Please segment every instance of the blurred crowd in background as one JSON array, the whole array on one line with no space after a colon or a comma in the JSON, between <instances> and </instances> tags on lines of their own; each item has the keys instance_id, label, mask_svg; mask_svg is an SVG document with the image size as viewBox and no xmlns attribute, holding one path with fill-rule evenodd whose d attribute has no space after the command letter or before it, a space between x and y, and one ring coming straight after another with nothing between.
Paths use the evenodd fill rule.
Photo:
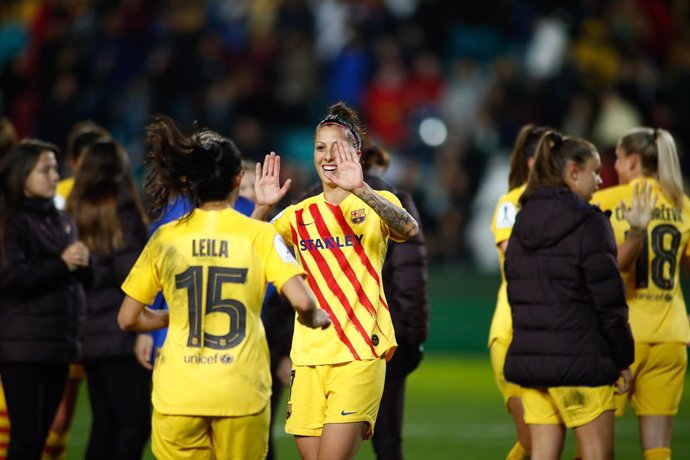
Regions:
<instances>
[{"instance_id":1,"label":"blurred crowd in background","mask_svg":"<svg viewBox=\"0 0 690 460\"><path fill-rule=\"evenodd\" d=\"M498 268L488 224L497 198L507 189L508 154L519 128L527 122L546 125L592 140L602 153L604 185L615 184L613 148L618 137L631 126L646 125L670 129L682 155L690 143L690 3L686 0L579 0L565 3L542 0L488 0L476 2L437 0L2 0L0 7L0 115L11 119L20 137L37 137L63 147L72 124L88 118L106 127L128 150L139 179L145 173L143 127L154 113L167 113L185 127L195 122L233 138L247 159L258 160L273 149L284 158L285 177L293 177L292 192L297 196L313 181L312 146L314 127L331 103L341 100L358 108L372 137L392 154L392 165L384 177L412 194L419 207L432 261L489 270ZM687 155L682 160L687 175Z\"/></svg>"}]
</instances>

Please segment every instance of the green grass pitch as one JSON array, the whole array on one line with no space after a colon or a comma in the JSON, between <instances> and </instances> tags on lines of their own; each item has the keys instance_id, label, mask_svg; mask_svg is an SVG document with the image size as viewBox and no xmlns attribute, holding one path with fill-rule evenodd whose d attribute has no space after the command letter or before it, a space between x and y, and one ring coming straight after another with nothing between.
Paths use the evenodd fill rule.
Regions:
<instances>
[{"instance_id":1,"label":"green grass pitch","mask_svg":"<svg viewBox=\"0 0 690 460\"><path fill-rule=\"evenodd\" d=\"M404 428L404 446L406 458L413 460L418 459L451 460L464 459L468 460L503 459L516 440L511 418L503 409L502 401L494 382L487 354L436 354L427 354L419 369L409 377ZM90 415L86 391L82 388L73 427L68 446L68 459L82 459L89 431ZM616 434L616 460L641 459L635 418L629 411L624 418L617 419ZM675 425L673 443L673 457L679 459L690 458L690 397L686 390ZM284 413L280 412L276 428L278 455L279 460L299 459L293 439L282 431ZM364 460L374 459L371 442L364 442L357 459ZM563 458L569 460L574 452L574 438L569 432ZM146 459L153 459L152 453L147 449Z\"/></svg>"}]
</instances>

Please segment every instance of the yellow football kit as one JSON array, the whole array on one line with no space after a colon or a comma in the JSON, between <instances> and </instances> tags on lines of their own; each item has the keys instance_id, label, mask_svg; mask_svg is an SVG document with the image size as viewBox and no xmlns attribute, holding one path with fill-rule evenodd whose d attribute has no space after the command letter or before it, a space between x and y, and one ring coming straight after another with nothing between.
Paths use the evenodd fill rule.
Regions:
<instances>
[{"instance_id":1,"label":"yellow football kit","mask_svg":"<svg viewBox=\"0 0 690 460\"><path fill-rule=\"evenodd\" d=\"M58 183L55 196L53 200L55 205L58 209L65 209L67 199L74 185L75 179L74 177L70 177L62 180Z\"/></svg>"},{"instance_id":2,"label":"yellow football kit","mask_svg":"<svg viewBox=\"0 0 690 460\"><path fill-rule=\"evenodd\" d=\"M144 304L151 304L161 289L169 305L170 322L166 342L156 361L153 382L153 405L158 413L174 415L237 416L256 414L264 410L270 396L271 386L268 351L260 311L267 283L272 282L280 290L284 282L293 277L303 275L303 271L272 226L246 217L231 209L220 211L205 211L196 208L189 218L163 225L151 238L122 286L126 294Z\"/></svg>"},{"instance_id":3,"label":"yellow football kit","mask_svg":"<svg viewBox=\"0 0 690 460\"><path fill-rule=\"evenodd\" d=\"M382 357L389 358L397 346L390 314L382 286L381 270L385 257L390 234L387 226L369 206L352 193L338 205L327 203L322 193L287 208L273 219L274 226L285 239L294 246L299 259L308 275L308 282L318 301L320 307L330 314L333 326L325 330L308 328L296 321L291 354L292 361L297 365L335 364ZM391 192L376 192L399 207L401 203Z\"/></svg>"},{"instance_id":4,"label":"yellow football kit","mask_svg":"<svg viewBox=\"0 0 690 460\"><path fill-rule=\"evenodd\" d=\"M331 315L332 327L325 330L313 330L295 322L291 357L294 364L286 427L287 432L298 435L319 436L324 423L346 423L360 421L369 423L371 433L378 411L385 378L385 359L390 359L397 345L390 313L382 286L381 269L385 258L390 231L380 217L363 201L351 194L338 205L329 204L322 193L287 208L274 219L273 223L280 234L293 245L300 261L308 275L308 282L320 306ZM401 203L391 192L379 191L380 195L399 207Z\"/></svg>"},{"instance_id":5,"label":"yellow football kit","mask_svg":"<svg viewBox=\"0 0 690 460\"><path fill-rule=\"evenodd\" d=\"M507 296L507 285L504 272L504 266L505 256L499 248L498 253L502 281L498 292L496 305L489 333L488 343L494 376L506 404L511 397L521 397L521 387L505 380L503 369L508 348L512 339L512 321L510 307ZM512 190L500 198L495 209L492 221L491 230L494 236L497 247L505 241L509 240L519 207L519 200L527 185L523 185Z\"/></svg>"},{"instance_id":6,"label":"yellow football kit","mask_svg":"<svg viewBox=\"0 0 690 460\"><path fill-rule=\"evenodd\" d=\"M638 178L627 184L602 190L594 195L592 202L599 204L602 210L611 212L610 218L618 245L624 241L629 225L623 216L622 200L628 208L632 200L634 186L646 181L658 197L642 248L635 265L628 273L622 273L629 310L629 319L636 345L635 362L631 367L634 380L632 390L627 397L638 415L671 415L677 412L687 361L686 345L690 340L690 330L683 293L679 281L679 273L682 258L690 256L690 200L684 196L682 208L676 207L663 195L658 183L653 178ZM626 396L618 399L618 414L623 412Z\"/></svg>"}]
</instances>

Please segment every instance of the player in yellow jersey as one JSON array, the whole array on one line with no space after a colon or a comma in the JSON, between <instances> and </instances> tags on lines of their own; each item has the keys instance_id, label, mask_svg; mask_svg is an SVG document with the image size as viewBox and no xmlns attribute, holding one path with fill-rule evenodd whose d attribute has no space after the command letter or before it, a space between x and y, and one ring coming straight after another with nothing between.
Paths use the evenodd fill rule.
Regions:
<instances>
[{"instance_id":1,"label":"player in yellow jersey","mask_svg":"<svg viewBox=\"0 0 690 460\"><path fill-rule=\"evenodd\" d=\"M310 328L327 327L330 323L327 313L318 308L303 279L304 272L273 227L241 215L233 209L242 176L240 154L233 142L211 131L202 130L185 137L170 118L159 116L147 128L147 139L152 148L149 158L151 168L146 182L147 190L153 198L152 211L157 214L176 196L185 195L196 207L179 220L161 226L149 241L122 286L126 295L117 320L123 329L145 332L169 326L166 341L156 360L153 379L153 419L152 450L158 459L222 459L227 458L262 459L266 457L270 414L269 402L271 385L268 349L260 314L267 282L272 282L287 298L298 314L301 323ZM160 290L169 304L169 311L152 310L145 306L153 301Z\"/></svg>"},{"instance_id":2,"label":"player in yellow jersey","mask_svg":"<svg viewBox=\"0 0 690 460\"><path fill-rule=\"evenodd\" d=\"M635 342L635 362L632 366L633 382L629 398L633 409L639 418L641 445L645 460L670 459L673 421L679 407L687 365L687 345L690 340L690 330L685 303L679 280L679 271L682 260L690 258L690 200L684 195L679 162L673 137L664 129L636 128L624 135L617 144L615 168L621 185L598 192L593 199L602 209L611 211L611 221L619 247L619 263L625 284L631 326ZM623 217L623 212L636 198L643 183L650 185L658 196L648 229L632 228ZM627 234L638 241L633 246L621 247ZM621 398L618 405L619 414L624 411L625 399Z\"/></svg>"},{"instance_id":3,"label":"player in yellow jersey","mask_svg":"<svg viewBox=\"0 0 690 460\"><path fill-rule=\"evenodd\" d=\"M386 254L388 239L403 241L418 234L418 224L402 206L393 193L373 191L364 181L360 162L362 129L357 114L345 104L339 103L329 108L329 114L316 127L313 161L323 185L323 193L287 208L273 220L276 229L295 249L320 306L331 314L333 327L326 331L310 330L296 323L292 346L293 376L287 410L286 431L296 436L297 447L303 459L349 459L354 457L362 441L372 435L384 386L386 358L390 358L396 347L395 335L381 280L381 268ZM272 152L257 169L255 217L264 218L285 194L290 186L289 180L281 187L279 182L280 158Z\"/></svg>"},{"instance_id":4,"label":"player in yellow jersey","mask_svg":"<svg viewBox=\"0 0 690 460\"><path fill-rule=\"evenodd\" d=\"M518 209L520 196L524 192L538 142L548 128L529 124L522 127L515 142L511 155L509 179L509 191L499 199L493 216L491 228L498 251L502 282L499 288L495 310L491 325L488 344L495 378L507 408L513 417L517 432L518 440L507 456L505 460L528 460L531 446L528 427L524 421L524 412L521 396L522 389L517 385L506 381L503 372L503 368L508 347L512 338L512 323L510 307L508 303L504 270L504 256Z\"/></svg>"}]
</instances>

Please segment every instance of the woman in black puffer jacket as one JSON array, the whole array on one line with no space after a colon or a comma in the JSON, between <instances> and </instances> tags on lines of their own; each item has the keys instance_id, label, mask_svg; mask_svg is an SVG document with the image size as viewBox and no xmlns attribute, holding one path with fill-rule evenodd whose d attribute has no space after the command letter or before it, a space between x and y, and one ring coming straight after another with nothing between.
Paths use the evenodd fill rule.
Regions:
<instances>
[{"instance_id":1,"label":"woman in black puffer jacket","mask_svg":"<svg viewBox=\"0 0 690 460\"><path fill-rule=\"evenodd\" d=\"M613 458L614 392L626 391L629 374L628 366L633 362L634 348L628 321L628 310L616 259L616 246L608 217L598 208L587 203L599 184L600 159L595 147L584 139L563 136L550 130L542 137L506 253L505 270L514 328L513 339L507 354L504 370L506 379L527 388L524 395L525 421L529 426L532 439L532 459L559 459L566 427L573 427L583 458ZM622 383L616 384L619 377L623 377Z\"/></svg>"},{"instance_id":2,"label":"woman in black puffer jacket","mask_svg":"<svg viewBox=\"0 0 690 460\"><path fill-rule=\"evenodd\" d=\"M89 251L83 243L77 240L77 229L70 217L54 208L53 199L59 178L56 158L57 146L39 141L28 140L19 143L10 150L0 164L0 368L10 421L10 441L7 459L39 459L52 421L57 410L66 382L69 363L78 359L80 351L80 331L85 309L83 283L89 280Z\"/></svg>"}]
</instances>

